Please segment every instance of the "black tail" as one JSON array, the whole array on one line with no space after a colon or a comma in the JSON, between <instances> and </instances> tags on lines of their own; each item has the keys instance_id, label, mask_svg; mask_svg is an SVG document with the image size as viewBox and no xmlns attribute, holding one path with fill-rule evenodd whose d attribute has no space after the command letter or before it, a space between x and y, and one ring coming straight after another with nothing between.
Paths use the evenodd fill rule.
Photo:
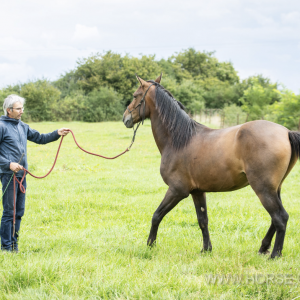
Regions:
<instances>
[{"instance_id":1,"label":"black tail","mask_svg":"<svg viewBox=\"0 0 300 300\"><path fill-rule=\"evenodd\" d=\"M298 158L300 158L300 132L293 131L289 131L289 138L292 150L292 158L294 154Z\"/></svg>"}]
</instances>

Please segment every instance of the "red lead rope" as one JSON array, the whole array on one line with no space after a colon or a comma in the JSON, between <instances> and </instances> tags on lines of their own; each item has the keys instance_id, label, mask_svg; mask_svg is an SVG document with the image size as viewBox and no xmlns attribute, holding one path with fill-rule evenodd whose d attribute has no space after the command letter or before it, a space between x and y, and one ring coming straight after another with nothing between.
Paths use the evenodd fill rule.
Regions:
<instances>
[{"instance_id":1,"label":"red lead rope","mask_svg":"<svg viewBox=\"0 0 300 300\"><path fill-rule=\"evenodd\" d=\"M30 174L31 176L35 178L40 179L47 177L52 171L53 170L56 163L63 140L64 136L62 136L57 152L55 158L54 162L51 168L47 174L43 176L36 176L31 173L27 169L23 168L24 172L24 173L21 180L19 181L15 175L14 173L14 179L13 177L14 184L14 200L13 221L13 237L15 233L15 224L16 204L16 198L15 191L16 181L19 183L20 191L25 194L25 189L22 183L23 183L26 173ZM129 151L131 146L133 142L131 144L126 150L119 154L113 157L106 157L99 154L93 153L86 150L81 147L77 142L74 134L71 129L70 131L77 146L83 151L91 155L92 155L107 159L115 159Z\"/></svg>"}]
</instances>

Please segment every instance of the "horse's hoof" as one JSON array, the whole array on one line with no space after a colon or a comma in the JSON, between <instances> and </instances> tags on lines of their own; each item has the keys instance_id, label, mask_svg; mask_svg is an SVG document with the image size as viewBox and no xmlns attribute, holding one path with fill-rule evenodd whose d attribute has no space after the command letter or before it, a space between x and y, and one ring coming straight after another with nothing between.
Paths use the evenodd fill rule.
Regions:
<instances>
[{"instance_id":1,"label":"horse's hoof","mask_svg":"<svg viewBox=\"0 0 300 300\"><path fill-rule=\"evenodd\" d=\"M147 246L151 248L155 246L156 244L156 240L152 241L151 239L147 241Z\"/></svg>"},{"instance_id":2,"label":"horse's hoof","mask_svg":"<svg viewBox=\"0 0 300 300\"><path fill-rule=\"evenodd\" d=\"M266 255L270 254L270 251L266 250L264 251L259 251L258 254L262 255Z\"/></svg>"},{"instance_id":3,"label":"horse's hoof","mask_svg":"<svg viewBox=\"0 0 300 300\"><path fill-rule=\"evenodd\" d=\"M204 249L204 247L201 251L201 253L207 253L212 251L212 248L210 248Z\"/></svg>"},{"instance_id":4,"label":"horse's hoof","mask_svg":"<svg viewBox=\"0 0 300 300\"><path fill-rule=\"evenodd\" d=\"M268 259L269 260L278 259L282 257L282 254L274 254L276 255L271 254Z\"/></svg>"}]
</instances>

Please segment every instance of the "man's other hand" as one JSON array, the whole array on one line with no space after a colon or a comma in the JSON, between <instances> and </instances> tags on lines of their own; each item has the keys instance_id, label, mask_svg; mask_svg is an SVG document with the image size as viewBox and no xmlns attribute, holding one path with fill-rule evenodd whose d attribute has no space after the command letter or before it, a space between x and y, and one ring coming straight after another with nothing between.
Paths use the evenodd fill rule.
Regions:
<instances>
[{"instance_id":1,"label":"man's other hand","mask_svg":"<svg viewBox=\"0 0 300 300\"><path fill-rule=\"evenodd\" d=\"M58 134L61 136L66 136L70 131L70 129L68 128L62 128L58 130Z\"/></svg>"},{"instance_id":2,"label":"man's other hand","mask_svg":"<svg viewBox=\"0 0 300 300\"><path fill-rule=\"evenodd\" d=\"M14 172L16 173L17 172L21 170L23 170L23 166L22 166L17 163L11 162L10 165L10 169Z\"/></svg>"}]
</instances>

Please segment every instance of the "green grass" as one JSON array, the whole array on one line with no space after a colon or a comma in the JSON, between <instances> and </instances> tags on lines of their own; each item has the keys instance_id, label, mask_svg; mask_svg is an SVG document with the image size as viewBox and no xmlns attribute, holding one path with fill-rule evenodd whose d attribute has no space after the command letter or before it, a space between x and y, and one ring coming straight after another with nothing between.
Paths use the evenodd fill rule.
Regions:
<instances>
[{"instance_id":1,"label":"green grass","mask_svg":"<svg viewBox=\"0 0 300 300\"><path fill-rule=\"evenodd\" d=\"M300 169L298 164L286 180L281 193L284 205L290 216L282 259L271 260L257 254L262 239L270 224L270 218L251 189L247 188L234 192L208 194L209 227L214 252L201 255L202 238L191 197L184 200L164 218L159 228L157 246L151 250L146 246L152 215L162 200L167 189L160 176L160 155L153 140L150 123L146 122L138 131L136 141L131 151L118 159L110 161L85 154L76 147L70 134L65 138L56 168L50 176L42 180L27 177L28 182L26 210L21 226L21 234L18 254L0 253L0 299L241 299L292 299L300 295L299 213L300 209ZM30 126L44 133L62 127L70 127L74 132L80 145L90 151L112 156L122 151L130 144L132 132L121 123L35 123ZM59 142L41 146L28 142L29 169L36 175L44 175L51 167ZM245 275L241 283L213 284L207 282L207 274L232 275ZM275 282L264 282L267 274L276 274ZM289 285L286 277L290 274L294 278L293 284ZM259 282L250 280L254 275L258 276ZM282 285L279 277L283 276Z\"/></svg>"}]
</instances>

